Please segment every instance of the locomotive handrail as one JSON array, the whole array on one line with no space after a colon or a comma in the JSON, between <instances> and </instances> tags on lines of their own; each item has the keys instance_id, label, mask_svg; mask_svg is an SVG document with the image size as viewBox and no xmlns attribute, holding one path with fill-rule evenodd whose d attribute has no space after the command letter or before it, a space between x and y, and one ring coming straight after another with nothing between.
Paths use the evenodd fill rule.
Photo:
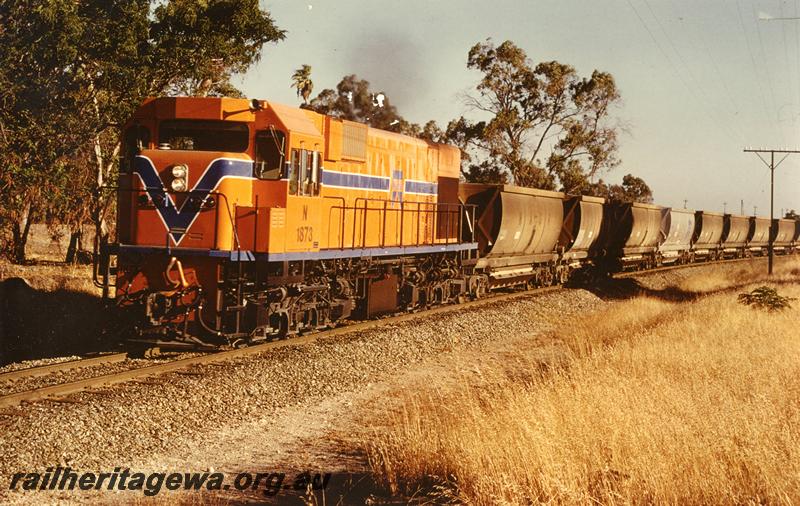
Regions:
<instances>
[{"instance_id":1,"label":"locomotive handrail","mask_svg":"<svg viewBox=\"0 0 800 506\"><path fill-rule=\"evenodd\" d=\"M341 223L339 228L341 237L341 250L344 246L344 236L343 232L345 224L345 217L343 212L340 213L341 217ZM323 195L323 198L326 198L334 200L339 200L342 202L342 206L345 206L346 204L344 197L338 196L331 196ZM334 206L330 208L332 210L338 207ZM330 226L329 229L329 233L328 237L330 240Z\"/></svg>"},{"instance_id":2,"label":"locomotive handrail","mask_svg":"<svg viewBox=\"0 0 800 506\"><path fill-rule=\"evenodd\" d=\"M367 241L367 222L371 211L381 213L381 233L379 243L382 248L386 245L387 237L387 218L389 212L399 213L400 220L399 227L399 245L403 247L405 240L404 228L405 216L408 212L417 218L417 222L413 245L430 244L436 244L436 228L440 226L442 220L435 220L433 229L423 237L421 231L422 217L437 214L444 215L446 221L445 225L444 244L453 244L462 241L460 235L451 237L451 232L459 232L463 225L461 212L470 212L474 215L476 206L472 204L452 203L393 201L385 199L358 197L351 205L347 205L342 197L327 197L341 200L343 204L331 206L330 210L339 212L340 218L338 249L346 249L344 228L346 212L352 211L353 221L351 242L348 248L366 247ZM457 216L457 229L453 230L450 222L452 214ZM378 203L379 207L371 207L369 203ZM399 204L399 207L391 206L388 204ZM474 230L470 241L474 241ZM355 233L360 228L361 234Z\"/></svg>"},{"instance_id":3,"label":"locomotive handrail","mask_svg":"<svg viewBox=\"0 0 800 506\"><path fill-rule=\"evenodd\" d=\"M241 248L236 222L232 214L231 208L229 200L225 194L217 191L211 191L197 205L200 212L204 210L214 210L215 220L214 226L213 247L217 247L219 224L219 219L220 207L224 205L231 227L237 250ZM129 193L143 194L147 195L147 191L154 190L164 194L189 195L193 194L191 190L180 191L168 190L162 187L125 188L113 187L103 187L103 189ZM209 197L213 197L217 199L213 207L203 207ZM172 247L169 241L170 230L168 227L166 248L168 255ZM115 243L120 243L119 235L120 231L117 226L116 231ZM155 204L149 203L143 205L155 208ZM134 205L143 206L137 202L133 202ZM118 208L117 213L121 212Z\"/></svg>"}]
</instances>

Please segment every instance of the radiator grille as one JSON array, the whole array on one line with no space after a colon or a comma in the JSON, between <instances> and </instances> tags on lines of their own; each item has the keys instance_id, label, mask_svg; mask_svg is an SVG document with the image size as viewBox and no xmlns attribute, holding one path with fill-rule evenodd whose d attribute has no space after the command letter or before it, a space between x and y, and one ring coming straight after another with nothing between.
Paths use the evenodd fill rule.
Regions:
<instances>
[{"instance_id":1,"label":"radiator grille","mask_svg":"<svg viewBox=\"0 0 800 506\"><path fill-rule=\"evenodd\" d=\"M343 134L342 157L347 159L362 160L366 160L367 126L363 124L347 121L343 121Z\"/></svg>"}]
</instances>

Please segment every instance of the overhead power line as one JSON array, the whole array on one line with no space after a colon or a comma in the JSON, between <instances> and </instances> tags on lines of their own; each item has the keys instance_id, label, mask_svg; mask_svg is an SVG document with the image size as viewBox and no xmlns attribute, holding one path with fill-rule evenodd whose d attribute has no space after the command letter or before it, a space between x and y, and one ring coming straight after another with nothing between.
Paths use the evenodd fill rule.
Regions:
<instances>
[{"instance_id":1,"label":"overhead power line","mask_svg":"<svg viewBox=\"0 0 800 506\"><path fill-rule=\"evenodd\" d=\"M744 131L741 124L735 116L742 110L730 89L728 85L728 79L725 79L717 63L717 58L714 57L711 50L711 44L709 41L708 31L703 30L700 35L700 41L711 67L716 75L718 83L719 82L731 108L730 113L734 120L727 123L732 129L738 138L745 139ZM670 4L674 15L680 19L683 19L675 5L674 0L670 0Z\"/></svg>"},{"instance_id":2,"label":"overhead power line","mask_svg":"<svg viewBox=\"0 0 800 506\"><path fill-rule=\"evenodd\" d=\"M762 111L765 117L766 123L768 125L772 123L769 117L767 102L766 97L755 57L749 39L743 17L739 0L736 0L737 13L750 58L753 69L753 75L756 79L758 85L759 93L763 107Z\"/></svg>"},{"instance_id":3,"label":"overhead power line","mask_svg":"<svg viewBox=\"0 0 800 506\"><path fill-rule=\"evenodd\" d=\"M760 25L756 22L756 30L758 37L764 69L772 103L773 109L775 112L775 120L779 135L784 145L786 145L786 141L784 133L780 126L779 108L775 99L775 95L769 68L767 61ZM751 8L754 18L758 18L755 8L755 3L751 3Z\"/></svg>"},{"instance_id":4,"label":"overhead power line","mask_svg":"<svg viewBox=\"0 0 800 506\"><path fill-rule=\"evenodd\" d=\"M736 134L731 132L727 127L725 121L722 122L712 114L708 105L710 102L708 99L704 100L699 97L696 90L701 90L701 88L688 70L688 67L671 41L656 17L656 21L667 38L673 50L678 57L684 64L691 79L696 82L694 86L691 85L679 70L677 66L652 31L631 0L627 0L628 4L653 41L659 51L667 62L673 73L683 85L694 100L698 103L699 107L717 128L733 142L738 143L742 141L736 139ZM646 5L652 14L654 14L647 0L644 0Z\"/></svg>"}]
</instances>

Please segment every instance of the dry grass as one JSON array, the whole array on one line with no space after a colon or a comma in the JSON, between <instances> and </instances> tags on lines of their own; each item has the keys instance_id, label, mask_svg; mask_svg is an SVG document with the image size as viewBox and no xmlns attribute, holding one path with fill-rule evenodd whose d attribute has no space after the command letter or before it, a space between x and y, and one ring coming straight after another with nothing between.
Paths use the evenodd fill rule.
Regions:
<instances>
[{"instance_id":1,"label":"dry grass","mask_svg":"<svg viewBox=\"0 0 800 506\"><path fill-rule=\"evenodd\" d=\"M33 224L31 230L26 250L29 265L12 264L4 258L0 258L0 281L13 277L22 277L34 288L46 292L53 292L61 290L85 293L99 296L102 292L93 283L91 278L92 270L90 265L70 265L63 263L69 242L69 232L65 227L61 226L50 228L43 224ZM91 249L93 244L93 228L86 226L84 230L84 248Z\"/></svg>"},{"instance_id":2,"label":"dry grass","mask_svg":"<svg viewBox=\"0 0 800 506\"><path fill-rule=\"evenodd\" d=\"M700 293L708 293L728 288L734 286L740 286L756 282L764 278L764 272L766 268L766 261L742 264L734 270L722 268L708 270L698 275L692 275L691 270L688 277L675 286L679 289L687 292ZM781 282L795 279L800 276L800 259L797 255L789 257L776 257L773 281Z\"/></svg>"},{"instance_id":3,"label":"dry grass","mask_svg":"<svg viewBox=\"0 0 800 506\"><path fill-rule=\"evenodd\" d=\"M407 393L385 431L377 432L368 449L373 469L392 490L411 493L421 488L452 499L480 504L546 502L599 504L640 503L790 503L800 501L800 338L797 331L800 306L774 315L737 304L736 293L728 291L679 305L647 298L621 302L560 332L564 358L543 367L531 350L521 350L513 368L527 360L533 375L514 375L497 363L483 364L479 375L459 376L456 388L432 380L413 393ZM747 281L757 281L758 274L743 272L725 281L713 274L685 280L684 288L718 290ZM785 266L778 292L784 295L800 297L800 275Z\"/></svg>"},{"instance_id":4,"label":"dry grass","mask_svg":"<svg viewBox=\"0 0 800 506\"><path fill-rule=\"evenodd\" d=\"M71 265L60 263L40 263L29 265L16 265L0 259L0 281L14 277L22 277L35 289L47 292L52 292L63 290L74 292L80 292L100 296L101 290L92 283L92 267L88 265Z\"/></svg>"}]
</instances>

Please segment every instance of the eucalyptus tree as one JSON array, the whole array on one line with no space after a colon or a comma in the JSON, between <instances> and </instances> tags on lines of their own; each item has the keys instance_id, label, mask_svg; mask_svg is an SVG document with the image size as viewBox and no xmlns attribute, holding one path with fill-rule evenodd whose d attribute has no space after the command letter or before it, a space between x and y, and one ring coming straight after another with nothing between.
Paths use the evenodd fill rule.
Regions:
<instances>
[{"instance_id":1,"label":"eucalyptus tree","mask_svg":"<svg viewBox=\"0 0 800 506\"><path fill-rule=\"evenodd\" d=\"M359 78L355 74L344 76L334 89L325 89L321 92L310 102L309 107L317 112L330 115L344 119L366 123L373 127L405 134L418 136L422 135L423 130L420 126L407 121L400 115L388 96L385 92L371 89L369 81Z\"/></svg>"},{"instance_id":2,"label":"eucalyptus tree","mask_svg":"<svg viewBox=\"0 0 800 506\"><path fill-rule=\"evenodd\" d=\"M505 172L515 184L546 189L556 189L558 182L564 192L586 193L595 177L617 165L617 125L610 117L610 110L619 103L620 96L611 74L595 70L588 78L581 78L572 66L555 61L542 62L534 66L523 50L508 40L497 46L489 39L472 47L468 54L467 67L483 74L474 93L465 97L469 108L483 117L483 122L470 122L463 119L452 124L451 136L459 138L473 150L471 169L475 177L482 178L488 169L490 179L500 178L499 172Z\"/></svg>"},{"instance_id":3,"label":"eucalyptus tree","mask_svg":"<svg viewBox=\"0 0 800 506\"><path fill-rule=\"evenodd\" d=\"M0 223L7 236L11 257L23 262L29 223L50 204L48 198L63 180L57 167L71 167L69 177L87 192L88 200L77 201L88 210L97 235L102 241L108 236L107 219L111 205L110 196L100 190L113 178L120 149L119 128L132 111L148 96L183 94L237 95L241 94L231 83L231 76L244 71L259 60L264 43L281 41L285 35L256 0L208 0L200 3L192 0L4 0L0 6L0 91L0 161L2 165ZM82 163L74 164L56 163L66 157L77 157Z\"/></svg>"},{"instance_id":4,"label":"eucalyptus tree","mask_svg":"<svg viewBox=\"0 0 800 506\"><path fill-rule=\"evenodd\" d=\"M644 180L631 174L624 175L621 185L609 185L608 198L616 201L649 203L653 202L653 192Z\"/></svg>"}]
</instances>

